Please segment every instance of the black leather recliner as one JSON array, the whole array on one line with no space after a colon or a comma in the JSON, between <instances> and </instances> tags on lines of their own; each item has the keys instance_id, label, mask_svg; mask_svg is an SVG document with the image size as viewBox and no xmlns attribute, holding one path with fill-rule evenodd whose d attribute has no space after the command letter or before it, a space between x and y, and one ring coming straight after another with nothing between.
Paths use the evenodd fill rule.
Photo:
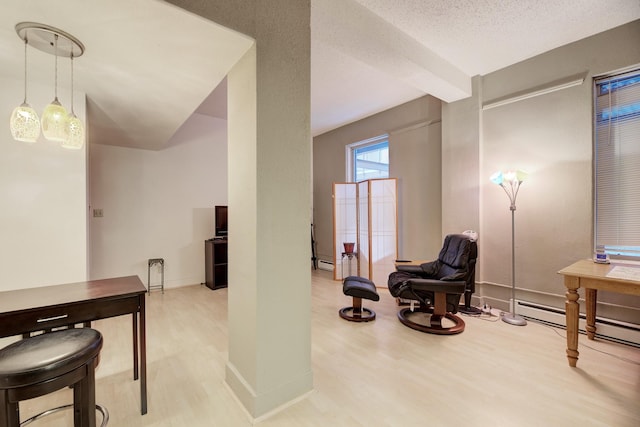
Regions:
<instances>
[{"instance_id":1,"label":"black leather recliner","mask_svg":"<svg viewBox=\"0 0 640 427\"><path fill-rule=\"evenodd\" d=\"M465 327L464 321L456 315L461 296L464 292L473 292L475 285L475 267L477 256L477 244L470 236L463 234L452 234L446 236L441 250L437 260L419 265L397 265L396 272L391 273L388 280L388 285L391 295L397 298L419 301L418 309L404 308L398 314L399 320L405 325L418 331L439 334L454 334L462 332ZM443 326L442 321L443 317L453 322L453 326ZM420 317L429 317L428 324L420 321Z\"/></svg>"}]
</instances>

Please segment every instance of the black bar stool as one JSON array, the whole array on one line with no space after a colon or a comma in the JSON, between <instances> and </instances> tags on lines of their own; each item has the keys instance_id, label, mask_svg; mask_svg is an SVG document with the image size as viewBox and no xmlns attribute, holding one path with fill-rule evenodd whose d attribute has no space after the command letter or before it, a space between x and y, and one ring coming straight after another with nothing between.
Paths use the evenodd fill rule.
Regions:
<instances>
[{"instance_id":1,"label":"black bar stool","mask_svg":"<svg viewBox=\"0 0 640 427\"><path fill-rule=\"evenodd\" d=\"M103 341L101 333L91 328L69 329L46 333L18 341L0 350L0 427L19 427L51 413L73 406L74 410L74 427L96 427L96 408L103 414L102 427L108 422L108 413L106 409L95 404L95 371ZM68 386L73 387L74 400L73 405L67 405L46 411L20 423L19 402L48 394Z\"/></svg>"}]
</instances>

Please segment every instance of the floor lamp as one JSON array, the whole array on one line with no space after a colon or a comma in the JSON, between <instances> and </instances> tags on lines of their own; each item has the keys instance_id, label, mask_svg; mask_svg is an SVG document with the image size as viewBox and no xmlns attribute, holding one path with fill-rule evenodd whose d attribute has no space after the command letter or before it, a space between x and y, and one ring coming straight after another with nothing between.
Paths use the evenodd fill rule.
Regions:
<instances>
[{"instance_id":1,"label":"floor lamp","mask_svg":"<svg viewBox=\"0 0 640 427\"><path fill-rule=\"evenodd\" d=\"M515 299L515 221L516 199L519 188L527 175L523 170L503 172L499 171L493 174L490 179L493 183L501 186L509 198L512 223L512 308L510 313L502 315L502 320L507 323L514 325L523 326L527 323L524 318L515 314L515 308L516 304Z\"/></svg>"}]
</instances>

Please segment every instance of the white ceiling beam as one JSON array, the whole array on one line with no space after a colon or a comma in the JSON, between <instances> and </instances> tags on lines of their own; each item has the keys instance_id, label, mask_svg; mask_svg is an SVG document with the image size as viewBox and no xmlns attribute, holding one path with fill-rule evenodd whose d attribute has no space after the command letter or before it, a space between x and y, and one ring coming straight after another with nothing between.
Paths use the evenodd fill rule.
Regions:
<instances>
[{"instance_id":1,"label":"white ceiling beam","mask_svg":"<svg viewBox=\"0 0 640 427\"><path fill-rule=\"evenodd\" d=\"M452 102L471 96L471 77L423 45L366 8L352 0L313 0L312 5L312 40L318 40L370 66L378 69L424 92L447 102Z\"/></svg>"}]
</instances>

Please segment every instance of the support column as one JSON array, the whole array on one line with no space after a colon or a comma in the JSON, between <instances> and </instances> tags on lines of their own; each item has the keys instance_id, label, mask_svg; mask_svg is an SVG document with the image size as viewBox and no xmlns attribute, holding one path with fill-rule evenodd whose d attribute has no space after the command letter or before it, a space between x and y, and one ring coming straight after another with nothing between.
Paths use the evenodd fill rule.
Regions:
<instances>
[{"instance_id":1,"label":"support column","mask_svg":"<svg viewBox=\"0 0 640 427\"><path fill-rule=\"evenodd\" d=\"M252 38L256 43L228 73L228 120L229 228L228 261L229 358L226 369L226 381L253 418L259 418L312 390L311 353L311 257L309 227L311 223L310 48L310 0L217 0L213 2L194 0L168 0L169 2Z\"/></svg>"},{"instance_id":2,"label":"support column","mask_svg":"<svg viewBox=\"0 0 640 427\"><path fill-rule=\"evenodd\" d=\"M226 369L226 381L253 418L259 418L312 390L311 353L311 285L309 233L311 148L310 125L310 1L270 1L255 3L255 44L228 74L229 232L229 358Z\"/></svg>"}]
</instances>

